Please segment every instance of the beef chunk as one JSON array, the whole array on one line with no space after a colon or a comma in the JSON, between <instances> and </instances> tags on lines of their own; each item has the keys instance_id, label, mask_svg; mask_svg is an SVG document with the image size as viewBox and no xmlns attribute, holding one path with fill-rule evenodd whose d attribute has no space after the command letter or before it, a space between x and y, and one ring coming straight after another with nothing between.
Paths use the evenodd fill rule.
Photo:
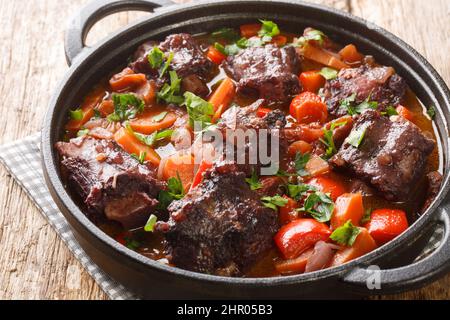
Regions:
<instances>
[{"instance_id":1,"label":"beef chunk","mask_svg":"<svg viewBox=\"0 0 450 320\"><path fill-rule=\"evenodd\" d=\"M251 47L243 50L236 55L230 56L227 58L223 65L226 71L237 83L237 90L245 94L250 94L257 95L268 103L287 103L295 95L300 92L301 87L298 78L298 74L300 67L298 55L293 47L288 47L280 48L270 44L263 47Z\"/></svg>"},{"instance_id":2,"label":"beef chunk","mask_svg":"<svg viewBox=\"0 0 450 320\"><path fill-rule=\"evenodd\" d=\"M439 172L435 171L428 174L427 175L427 179L428 187L426 199L422 209L422 211L424 211L429 207L436 197L440 190L443 178L441 174Z\"/></svg>"},{"instance_id":3,"label":"beef chunk","mask_svg":"<svg viewBox=\"0 0 450 320\"><path fill-rule=\"evenodd\" d=\"M154 179L154 171L148 167L140 164L128 154L122 150L112 140L98 140L91 137L74 138L71 142L57 142L56 147L63 159L61 163L69 183L84 201L91 216L94 219L104 216L109 219L121 223L125 228L130 229L143 226L158 203L157 196L163 185Z\"/></svg>"},{"instance_id":4,"label":"beef chunk","mask_svg":"<svg viewBox=\"0 0 450 320\"><path fill-rule=\"evenodd\" d=\"M154 41L147 41L138 47L137 51L133 54L133 61L128 66L136 73L142 73L150 75L153 77L158 77L158 70L152 69L147 57L152 48L158 45L158 43Z\"/></svg>"},{"instance_id":5,"label":"beef chunk","mask_svg":"<svg viewBox=\"0 0 450 320\"><path fill-rule=\"evenodd\" d=\"M330 114L337 117L347 114L347 109L340 106L342 101L356 93L355 105L365 101L370 95L370 100L378 102L378 110L383 110L390 105L396 106L401 102L405 94L406 88L406 82L400 76L395 74L394 68L382 66L375 66L367 63L357 68L342 69L339 73L337 78L326 82L324 89L324 95L328 108Z\"/></svg>"},{"instance_id":6,"label":"beef chunk","mask_svg":"<svg viewBox=\"0 0 450 320\"><path fill-rule=\"evenodd\" d=\"M399 117L394 122L373 109L363 113L356 121L350 136L354 134L358 136L364 131L363 140L357 149L346 140L336 155L331 159L331 163L340 168L346 168L356 175L356 177L366 181L379 191L387 200L400 200L407 199L410 192L422 176L427 157L434 150L435 142L422 134L419 128L410 122Z\"/></svg>"},{"instance_id":7,"label":"beef chunk","mask_svg":"<svg viewBox=\"0 0 450 320\"><path fill-rule=\"evenodd\" d=\"M271 247L273 237L278 228L277 216L276 212L263 206L257 193L251 190L245 180L245 175L239 172L235 164L221 163L214 168L206 172L203 182L182 199L173 203L169 206L170 218L166 226L166 238L171 256L171 262L182 268L203 273L236 276L240 275Z\"/></svg>"},{"instance_id":8,"label":"beef chunk","mask_svg":"<svg viewBox=\"0 0 450 320\"><path fill-rule=\"evenodd\" d=\"M208 59L200 46L190 34L183 33L181 34L174 34L167 37L164 42L161 43L159 47L164 52L173 52L174 56L172 61L171 66L181 78L194 74L203 79L208 77L213 67L213 63Z\"/></svg>"}]
</instances>

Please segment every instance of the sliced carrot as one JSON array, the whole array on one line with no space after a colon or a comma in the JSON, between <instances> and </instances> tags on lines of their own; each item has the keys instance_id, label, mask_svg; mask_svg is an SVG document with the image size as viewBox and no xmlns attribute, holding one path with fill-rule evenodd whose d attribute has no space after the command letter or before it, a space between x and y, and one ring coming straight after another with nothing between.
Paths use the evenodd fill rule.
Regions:
<instances>
[{"instance_id":1,"label":"sliced carrot","mask_svg":"<svg viewBox=\"0 0 450 320\"><path fill-rule=\"evenodd\" d=\"M122 92L131 90L136 88L144 84L147 80L145 74L136 74L129 68L125 68L123 71L115 75L110 79L109 83L113 91L118 92Z\"/></svg>"},{"instance_id":2,"label":"sliced carrot","mask_svg":"<svg viewBox=\"0 0 450 320\"><path fill-rule=\"evenodd\" d=\"M301 73L299 78L303 88L303 91L308 91L313 93L317 93L320 88L324 86L326 79L316 71L307 71Z\"/></svg>"},{"instance_id":3,"label":"sliced carrot","mask_svg":"<svg viewBox=\"0 0 450 320\"><path fill-rule=\"evenodd\" d=\"M362 195L359 193L345 193L338 197L335 203L335 209L332 215L331 222L331 228L335 229L346 223L349 220L351 220L352 224L358 227L364 214L364 211Z\"/></svg>"},{"instance_id":4,"label":"sliced carrot","mask_svg":"<svg viewBox=\"0 0 450 320\"><path fill-rule=\"evenodd\" d=\"M157 131L171 127L177 119L177 115L172 112L163 111L163 109L159 108L153 108L139 115L134 119L130 120L129 123L133 130L140 133L146 134L150 134ZM159 117L163 112L167 112L163 119L159 119L155 120L155 117Z\"/></svg>"},{"instance_id":5,"label":"sliced carrot","mask_svg":"<svg viewBox=\"0 0 450 320\"><path fill-rule=\"evenodd\" d=\"M355 241L351 247L345 247L339 250L338 250L331 263L331 266L336 266L341 265L359 257L372 251L377 248L377 244L369 233L367 229L359 227L360 231Z\"/></svg>"},{"instance_id":6,"label":"sliced carrot","mask_svg":"<svg viewBox=\"0 0 450 320\"><path fill-rule=\"evenodd\" d=\"M294 220L298 217L298 213L294 210L299 207L298 206L298 202L293 199L285 195L282 197L287 200L287 202L284 206L279 208L279 220L281 224L285 224L290 222Z\"/></svg>"},{"instance_id":7,"label":"sliced carrot","mask_svg":"<svg viewBox=\"0 0 450 320\"><path fill-rule=\"evenodd\" d=\"M348 65L342 61L333 53L323 48L320 48L310 44L306 44L303 49L303 56L309 59L322 64L338 70L345 68L348 68Z\"/></svg>"},{"instance_id":8,"label":"sliced carrot","mask_svg":"<svg viewBox=\"0 0 450 320\"><path fill-rule=\"evenodd\" d=\"M322 127L317 127L309 125L301 125L291 128L286 128L284 131L285 136L292 141L293 140L302 140L311 143L323 137L324 133L324 131Z\"/></svg>"},{"instance_id":9,"label":"sliced carrot","mask_svg":"<svg viewBox=\"0 0 450 320\"><path fill-rule=\"evenodd\" d=\"M125 128L121 128L116 132L114 136L114 140L127 152L139 156L145 152L145 160L151 163L156 166L159 166L160 162L160 158L156 151L140 142L134 135Z\"/></svg>"},{"instance_id":10,"label":"sliced carrot","mask_svg":"<svg viewBox=\"0 0 450 320\"><path fill-rule=\"evenodd\" d=\"M310 143L300 140L292 143L288 148L288 154L292 156L295 156L299 151L301 154L310 153L312 150L312 146Z\"/></svg>"},{"instance_id":11,"label":"sliced carrot","mask_svg":"<svg viewBox=\"0 0 450 320\"><path fill-rule=\"evenodd\" d=\"M147 105L151 105L155 103L156 99L156 92L157 90L155 82L152 80L148 81L145 81L141 86L136 89L135 88L135 93L142 98Z\"/></svg>"},{"instance_id":12,"label":"sliced carrot","mask_svg":"<svg viewBox=\"0 0 450 320\"><path fill-rule=\"evenodd\" d=\"M370 234L375 240L380 245L385 243L393 239L405 231L408 227L408 222L406 214L403 210L391 209L376 209L371 214L371 220L365 225L367 228Z\"/></svg>"},{"instance_id":13,"label":"sliced carrot","mask_svg":"<svg viewBox=\"0 0 450 320\"><path fill-rule=\"evenodd\" d=\"M218 87L210 97L209 102L214 106L215 113L213 117L213 121L217 121L221 117L222 113L226 111L229 106L234 98L236 93L235 86L232 80L227 77L222 81Z\"/></svg>"},{"instance_id":14,"label":"sliced carrot","mask_svg":"<svg viewBox=\"0 0 450 320\"><path fill-rule=\"evenodd\" d=\"M104 100L98 105L97 109L103 117L105 117L114 112L114 104L112 100Z\"/></svg>"},{"instance_id":15,"label":"sliced carrot","mask_svg":"<svg viewBox=\"0 0 450 320\"><path fill-rule=\"evenodd\" d=\"M328 113L326 104L322 100L319 96L311 92L303 92L292 100L290 107L290 114L300 123L307 124L315 122L325 123L328 117Z\"/></svg>"},{"instance_id":16,"label":"sliced carrot","mask_svg":"<svg viewBox=\"0 0 450 320\"><path fill-rule=\"evenodd\" d=\"M226 59L226 55L222 53L213 46L210 46L207 53L207 57L214 63L218 65L222 63L222 61Z\"/></svg>"},{"instance_id":17,"label":"sliced carrot","mask_svg":"<svg viewBox=\"0 0 450 320\"><path fill-rule=\"evenodd\" d=\"M272 111L272 109L261 107L257 109L256 113L257 117L262 118L264 118L268 113Z\"/></svg>"},{"instance_id":18,"label":"sliced carrot","mask_svg":"<svg viewBox=\"0 0 450 320\"><path fill-rule=\"evenodd\" d=\"M211 162L204 160L203 159L196 174L194 178L192 183L191 188L192 189L199 185L202 181L203 179L203 175L208 169L212 168L213 164Z\"/></svg>"},{"instance_id":19,"label":"sliced carrot","mask_svg":"<svg viewBox=\"0 0 450 320\"><path fill-rule=\"evenodd\" d=\"M405 107L401 105L399 105L396 109L397 112L400 116L409 121L413 121L414 117L414 114Z\"/></svg>"},{"instance_id":20,"label":"sliced carrot","mask_svg":"<svg viewBox=\"0 0 450 320\"><path fill-rule=\"evenodd\" d=\"M106 94L105 90L102 86L98 86L91 91L86 97L83 102L80 108L83 114L81 120L76 120L72 119L68 122L66 126L66 130L74 132L80 130L83 125L91 119L94 115L94 108L99 104Z\"/></svg>"},{"instance_id":21,"label":"sliced carrot","mask_svg":"<svg viewBox=\"0 0 450 320\"><path fill-rule=\"evenodd\" d=\"M193 182L195 170L195 164L193 155L190 153L180 152L169 157L165 162L162 175L163 179L167 180L171 178L176 178L179 176L180 179L186 192L190 189Z\"/></svg>"},{"instance_id":22,"label":"sliced carrot","mask_svg":"<svg viewBox=\"0 0 450 320\"><path fill-rule=\"evenodd\" d=\"M351 44L349 44L339 51L339 54L343 61L347 62L348 63L353 63L360 62L363 60L364 56L360 53L358 51L355 45Z\"/></svg>"},{"instance_id":23,"label":"sliced carrot","mask_svg":"<svg viewBox=\"0 0 450 320\"><path fill-rule=\"evenodd\" d=\"M329 172L331 170L330 166L327 161L316 155L312 155L307 163L306 162L305 169L311 178L312 177L319 176Z\"/></svg>"},{"instance_id":24,"label":"sliced carrot","mask_svg":"<svg viewBox=\"0 0 450 320\"><path fill-rule=\"evenodd\" d=\"M284 274L290 274L303 273L305 270L307 263L308 259L313 255L314 249L309 249L303 253L298 257L294 259L287 260L281 261L275 263L275 268L279 273Z\"/></svg>"},{"instance_id":25,"label":"sliced carrot","mask_svg":"<svg viewBox=\"0 0 450 320\"><path fill-rule=\"evenodd\" d=\"M282 35L278 35L273 37L271 42L279 47L280 47L284 46L287 42L287 37Z\"/></svg>"},{"instance_id":26,"label":"sliced carrot","mask_svg":"<svg viewBox=\"0 0 450 320\"><path fill-rule=\"evenodd\" d=\"M246 25L241 25L240 28L241 36L246 38L250 38L254 36L257 36L262 26L261 24L244 24Z\"/></svg>"},{"instance_id":27,"label":"sliced carrot","mask_svg":"<svg viewBox=\"0 0 450 320\"><path fill-rule=\"evenodd\" d=\"M308 181L307 184L314 186L324 193L330 193L333 200L334 202L340 196L345 193L345 189L343 185L341 184L339 180L324 176L319 176L321 177L316 177Z\"/></svg>"}]
</instances>

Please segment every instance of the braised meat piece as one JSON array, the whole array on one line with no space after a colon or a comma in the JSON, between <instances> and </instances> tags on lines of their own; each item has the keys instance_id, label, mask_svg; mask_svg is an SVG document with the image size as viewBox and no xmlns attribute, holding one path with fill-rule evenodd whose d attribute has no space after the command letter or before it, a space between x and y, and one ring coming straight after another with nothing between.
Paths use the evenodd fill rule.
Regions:
<instances>
[{"instance_id":1,"label":"braised meat piece","mask_svg":"<svg viewBox=\"0 0 450 320\"><path fill-rule=\"evenodd\" d=\"M436 171L434 171L427 174L427 178L428 188L425 202L422 208L422 212L424 212L431 204L439 193L443 178L441 174Z\"/></svg>"},{"instance_id":2,"label":"braised meat piece","mask_svg":"<svg viewBox=\"0 0 450 320\"><path fill-rule=\"evenodd\" d=\"M98 140L87 136L75 139L68 142L57 142L56 147L62 159L62 168L70 184L85 203L93 219L105 216L109 219L121 223L125 228L130 229L143 226L159 202L156 199L160 190L165 186L154 178L154 171L145 165L140 164L114 142L110 140Z\"/></svg>"},{"instance_id":3,"label":"braised meat piece","mask_svg":"<svg viewBox=\"0 0 450 320\"><path fill-rule=\"evenodd\" d=\"M186 195L184 199L172 203L169 207L170 217L168 222L163 229L167 229L166 236L172 263L182 268L199 272L228 276L239 276L272 246L272 239L278 228L277 213L273 210L263 206L257 193L251 190L245 180L245 175L233 164L222 163L205 173L203 182L196 188Z\"/></svg>"},{"instance_id":4,"label":"braised meat piece","mask_svg":"<svg viewBox=\"0 0 450 320\"><path fill-rule=\"evenodd\" d=\"M410 122L399 117L394 121L373 110L368 110L361 115L356 122L350 134L336 155L331 159L331 163L338 168L346 168L357 177L369 183L376 189L388 200L405 200L423 174L427 157L432 151L435 145L434 141L423 135L419 128ZM356 147L348 141L352 137L357 141L362 138L361 143Z\"/></svg>"},{"instance_id":5,"label":"braised meat piece","mask_svg":"<svg viewBox=\"0 0 450 320\"><path fill-rule=\"evenodd\" d=\"M378 110L382 111L389 105L395 106L401 103L406 91L406 82L398 75L397 75L392 67L376 66L367 63L357 68L342 69L339 73L337 78L329 81L325 84L324 91L324 95L328 108L329 113L336 117L342 116L347 114L346 108L341 106L342 101L356 93L354 104L359 104L368 98L372 101L378 102Z\"/></svg>"},{"instance_id":6,"label":"braised meat piece","mask_svg":"<svg viewBox=\"0 0 450 320\"><path fill-rule=\"evenodd\" d=\"M243 50L237 54L228 57L223 65L226 71L237 83L237 88L240 92L257 96L266 100L267 103L287 103L295 95L300 92L301 88L298 78L298 74L300 69L300 62L294 47L287 47L281 48L270 44L263 47L251 47Z\"/></svg>"}]
</instances>

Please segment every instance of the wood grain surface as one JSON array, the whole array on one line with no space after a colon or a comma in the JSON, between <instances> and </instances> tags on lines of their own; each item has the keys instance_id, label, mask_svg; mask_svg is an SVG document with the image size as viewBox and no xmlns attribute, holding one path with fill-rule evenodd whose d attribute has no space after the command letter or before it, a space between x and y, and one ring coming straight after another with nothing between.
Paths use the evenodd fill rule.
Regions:
<instances>
[{"instance_id":1,"label":"wood grain surface","mask_svg":"<svg viewBox=\"0 0 450 320\"><path fill-rule=\"evenodd\" d=\"M53 90L67 69L63 46L64 28L73 12L85 5L88 0L13 0L0 0L0 98L0 144L18 139L38 131L47 108L47 104ZM0 165L0 299L108 299L72 255L18 185ZM338 8L370 20L399 36L414 47L431 62L446 81L450 84L450 64L447 56L450 51L450 0L316 0L315 2ZM450 299L450 274L425 288L393 296L373 298L415 299ZM146 13L129 12L115 14L102 20L92 30L88 38L88 43L93 43L118 27L124 25Z\"/></svg>"}]
</instances>

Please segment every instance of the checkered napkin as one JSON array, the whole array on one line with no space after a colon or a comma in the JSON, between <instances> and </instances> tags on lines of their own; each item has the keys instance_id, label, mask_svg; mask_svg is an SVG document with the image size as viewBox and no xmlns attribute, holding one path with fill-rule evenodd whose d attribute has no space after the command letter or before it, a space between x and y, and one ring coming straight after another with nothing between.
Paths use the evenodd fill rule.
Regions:
<instances>
[{"instance_id":1,"label":"checkered napkin","mask_svg":"<svg viewBox=\"0 0 450 320\"><path fill-rule=\"evenodd\" d=\"M2 162L10 173L37 206L65 243L69 249L99 285L111 299L137 299L137 297L123 286L112 279L97 266L88 256L76 241L68 223L53 201L47 188L44 179L41 166L40 153L40 134L38 133L19 141L0 146L0 162ZM444 232L443 227L438 227L426 247L416 260L420 260L427 256L438 247L442 238Z\"/></svg>"}]
</instances>

